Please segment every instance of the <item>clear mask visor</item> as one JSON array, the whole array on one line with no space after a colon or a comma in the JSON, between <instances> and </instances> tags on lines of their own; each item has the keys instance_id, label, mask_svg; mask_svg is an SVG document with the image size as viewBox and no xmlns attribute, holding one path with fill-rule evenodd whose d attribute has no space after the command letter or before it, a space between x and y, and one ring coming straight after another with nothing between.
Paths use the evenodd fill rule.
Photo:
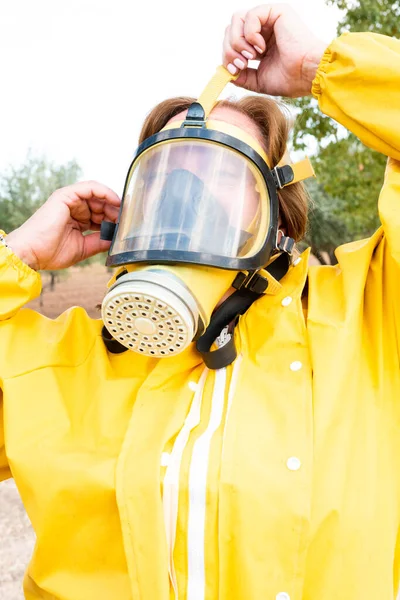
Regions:
<instances>
[{"instance_id":1,"label":"clear mask visor","mask_svg":"<svg viewBox=\"0 0 400 600\"><path fill-rule=\"evenodd\" d=\"M166 141L151 147L140 155L133 165L128 179L118 231L110 255L134 251L158 250L163 251L184 251L231 258L246 258L257 254L264 243L270 223L270 205L267 191L262 175L251 161L236 151L217 143L204 140L181 140Z\"/></svg>"}]
</instances>

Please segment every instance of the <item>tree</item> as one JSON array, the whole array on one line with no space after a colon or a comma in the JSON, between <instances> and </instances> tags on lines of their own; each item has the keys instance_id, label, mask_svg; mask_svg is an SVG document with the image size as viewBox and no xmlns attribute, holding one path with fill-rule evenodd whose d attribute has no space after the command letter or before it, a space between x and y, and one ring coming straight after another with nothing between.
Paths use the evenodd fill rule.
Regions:
<instances>
[{"instance_id":1,"label":"tree","mask_svg":"<svg viewBox=\"0 0 400 600\"><path fill-rule=\"evenodd\" d=\"M348 241L348 231L345 223L341 215L335 215L335 209L339 206L339 201L328 195L324 190L322 185L317 180L313 179L306 182L307 191L312 199L309 214L307 231L301 246L310 247L312 253L319 260L321 264L332 264L336 262L334 252L337 246Z\"/></svg>"},{"instance_id":2,"label":"tree","mask_svg":"<svg viewBox=\"0 0 400 600\"><path fill-rule=\"evenodd\" d=\"M0 178L0 227L8 232L18 227L30 217L47 199L56 189L68 185L77 181L81 175L81 169L75 160L70 161L64 165L57 165L43 157L34 157L30 151L25 161L22 165L16 167L10 166Z\"/></svg>"}]
</instances>

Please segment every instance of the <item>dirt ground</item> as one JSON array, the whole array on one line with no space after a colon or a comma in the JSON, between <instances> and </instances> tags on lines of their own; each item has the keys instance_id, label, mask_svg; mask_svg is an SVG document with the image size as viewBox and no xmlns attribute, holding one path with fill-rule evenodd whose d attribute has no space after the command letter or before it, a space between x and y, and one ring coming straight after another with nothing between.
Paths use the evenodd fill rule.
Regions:
<instances>
[{"instance_id":1,"label":"dirt ground","mask_svg":"<svg viewBox=\"0 0 400 600\"><path fill-rule=\"evenodd\" d=\"M35 541L35 537L13 481L7 481L0 484L0 600L23 600L22 584L24 572L31 556ZM71 306L78 305L83 306L93 318L99 318L100 314L95 306L101 302L105 292L106 283L111 276L103 265L96 265L70 269L68 273L61 277L54 291L49 291L49 278L45 275L43 279L45 290L41 300L36 300L30 303L30 307L43 313L52 319Z\"/></svg>"}]
</instances>

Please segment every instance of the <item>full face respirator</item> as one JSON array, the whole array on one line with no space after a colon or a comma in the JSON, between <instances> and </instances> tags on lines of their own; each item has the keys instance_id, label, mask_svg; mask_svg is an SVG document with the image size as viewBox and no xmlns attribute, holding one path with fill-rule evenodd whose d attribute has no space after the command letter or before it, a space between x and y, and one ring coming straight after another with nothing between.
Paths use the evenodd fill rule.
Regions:
<instances>
[{"instance_id":1,"label":"full face respirator","mask_svg":"<svg viewBox=\"0 0 400 600\"><path fill-rule=\"evenodd\" d=\"M173 356L183 351L194 341L208 367L215 369L231 363L236 356L232 335L223 347L212 351L212 344L225 326L237 320L274 280L281 278L288 269L294 240L283 235L277 243L279 210L278 190L315 174L308 159L295 164L270 167L267 156L256 140L242 129L222 121L207 119L226 83L235 78L224 68L220 66L198 101L190 105L185 121L169 123L163 130L148 138L138 147L127 175L117 224L102 222L101 238L112 240L106 265L117 268L102 304L103 339L110 352L134 351L140 354L157 358ZM215 310L216 305L232 286L237 290Z\"/></svg>"}]
</instances>

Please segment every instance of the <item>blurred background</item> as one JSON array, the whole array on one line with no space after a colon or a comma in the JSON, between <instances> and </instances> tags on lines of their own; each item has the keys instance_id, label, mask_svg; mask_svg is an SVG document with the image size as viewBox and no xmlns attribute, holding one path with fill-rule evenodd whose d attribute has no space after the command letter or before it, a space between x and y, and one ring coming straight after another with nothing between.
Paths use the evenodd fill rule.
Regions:
<instances>
[{"instance_id":1,"label":"blurred background","mask_svg":"<svg viewBox=\"0 0 400 600\"><path fill-rule=\"evenodd\" d=\"M254 8L259 0L204 0L200 3L190 3L180 0L139 2L135 0L0 0L0 62L1 66L0 119L0 228L8 232L19 226L42 204L55 189L81 179L96 179L122 194L125 176L135 149L141 125L148 111L161 100L176 95L198 96L220 62L223 34L234 10ZM305 154L311 157L319 179L307 184L313 202L305 245L311 246L314 259L327 264L335 262L334 249L343 242L368 236L379 226L376 207L385 167L385 157L366 148L351 134L321 113L314 98L287 101L296 120L290 143L292 159L301 159ZM399 36L400 3L383 0L288 0L300 16L327 46L342 31L372 31L392 36ZM34 545L34 536L12 481L0 484L0 599L22 600L22 574ZM105 256L100 256L65 271L42 273L43 291L32 307L53 318L71 305L83 305L94 318L99 316L96 306L102 299L109 274L104 266ZM232 85L224 96L245 94Z\"/></svg>"}]
</instances>

